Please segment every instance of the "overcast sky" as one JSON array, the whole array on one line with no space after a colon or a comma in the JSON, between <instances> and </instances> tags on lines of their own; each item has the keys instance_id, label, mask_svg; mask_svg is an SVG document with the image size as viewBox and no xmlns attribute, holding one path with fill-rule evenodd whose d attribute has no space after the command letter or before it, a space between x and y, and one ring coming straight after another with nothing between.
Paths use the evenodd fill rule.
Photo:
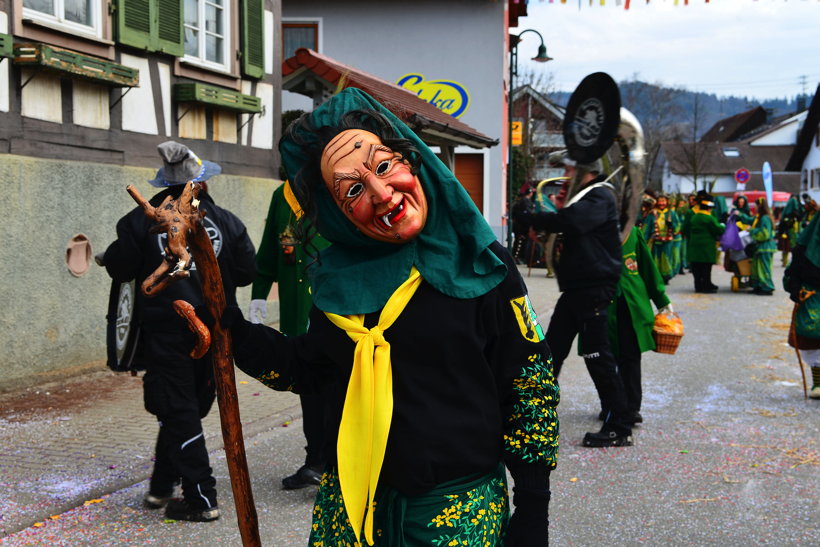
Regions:
<instances>
[{"instance_id":1,"label":"overcast sky","mask_svg":"<svg viewBox=\"0 0 820 547\"><path fill-rule=\"evenodd\" d=\"M544 36L549 55L555 59L547 63L532 62L540 42L534 32L525 33L519 46L519 74L532 69L550 74L558 91L572 91L587 74L599 71L608 72L617 82L637 75L639 80L723 95L749 96L756 99L793 97L804 92L812 95L820 80L820 1L814 0L693 0L686 6L682 0L652 0L632 0L628 11L616 5L616 0L605 0L605 6L600 6L600 0L580 0L568 0L564 5L558 0L529 0L528 16L519 19L519 26L510 30L514 35L533 28Z\"/></svg>"}]
</instances>

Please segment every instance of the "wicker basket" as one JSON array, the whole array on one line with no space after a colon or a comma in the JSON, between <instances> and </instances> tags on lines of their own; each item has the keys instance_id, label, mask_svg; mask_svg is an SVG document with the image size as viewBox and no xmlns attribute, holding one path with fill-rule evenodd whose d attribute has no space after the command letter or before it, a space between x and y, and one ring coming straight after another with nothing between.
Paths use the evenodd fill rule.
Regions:
<instances>
[{"instance_id":1,"label":"wicker basket","mask_svg":"<svg viewBox=\"0 0 820 547\"><path fill-rule=\"evenodd\" d=\"M669 354L675 354L678 347L683 336L682 334L673 334L660 332L654 329L652 333L656 344L655 352Z\"/></svg>"},{"instance_id":2,"label":"wicker basket","mask_svg":"<svg viewBox=\"0 0 820 547\"><path fill-rule=\"evenodd\" d=\"M744 259L736 262L737 269L740 276L750 276L752 272L752 260L748 258Z\"/></svg>"}]
</instances>

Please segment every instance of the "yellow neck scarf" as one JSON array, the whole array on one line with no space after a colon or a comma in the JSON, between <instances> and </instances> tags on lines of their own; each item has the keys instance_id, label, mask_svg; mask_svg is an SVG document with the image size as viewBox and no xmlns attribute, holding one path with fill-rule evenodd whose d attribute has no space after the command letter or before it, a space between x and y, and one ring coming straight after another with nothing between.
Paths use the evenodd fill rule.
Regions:
<instances>
[{"instance_id":1,"label":"yellow neck scarf","mask_svg":"<svg viewBox=\"0 0 820 547\"><path fill-rule=\"evenodd\" d=\"M422 281L420 273L413 266L409 277L391 296L382 310L377 325L371 329L364 328L364 315L343 316L324 312L331 322L345 331L355 343L354 359L341 419L337 447L337 460L340 485L346 511L358 542L364 520L366 543L373 545L373 529L374 497L384 457L393 412L392 373L390 354L390 344L384 339L384 331L392 325L402 312Z\"/></svg>"},{"instance_id":2,"label":"yellow neck scarf","mask_svg":"<svg viewBox=\"0 0 820 547\"><path fill-rule=\"evenodd\" d=\"M656 219L657 231L660 233L666 231L666 215L667 209L658 209L658 215L656 215Z\"/></svg>"}]
</instances>

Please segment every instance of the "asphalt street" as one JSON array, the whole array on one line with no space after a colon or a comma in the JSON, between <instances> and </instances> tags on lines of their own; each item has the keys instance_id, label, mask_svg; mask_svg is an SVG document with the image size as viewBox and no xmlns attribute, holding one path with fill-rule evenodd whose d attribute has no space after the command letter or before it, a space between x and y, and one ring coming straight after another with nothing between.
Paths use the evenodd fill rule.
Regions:
<instances>
[{"instance_id":1,"label":"asphalt street","mask_svg":"<svg viewBox=\"0 0 820 547\"><path fill-rule=\"evenodd\" d=\"M552 473L551 544L557 546L655 545L660 546L820 546L820 401L805 399L795 351L785 344L792 306L782 289L769 297L729 291L730 274L715 266L712 279L722 288L716 295L693 294L691 275L676 276L668 287L670 298L685 323L685 335L677 354L644 353L644 423L636 428L633 447L594 449L579 446L585 432L599 429L597 396L581 359L572 355L561 372L561 443L558 468ZM146 489L156 425L142 408L139 379L102 372L87 377L0 396L0 484L4 492L0 506L0 546L46 545L73 546L99 545L228 546L241 545L215 409L205 424L219 489L222 518L214 523L167 522L161 513L142 508L141 499ZM263 546L306 546L315 489L281 491L281 478L296 470L304 457L298 399L291 394L273 392L240 374L239 392L250 472ZM539 319L545 328L558 295L556 280L544 278L544 270L522 268ZM782 267L775 266L774 278L779 289Z\"/></svg>"}]
</instances>

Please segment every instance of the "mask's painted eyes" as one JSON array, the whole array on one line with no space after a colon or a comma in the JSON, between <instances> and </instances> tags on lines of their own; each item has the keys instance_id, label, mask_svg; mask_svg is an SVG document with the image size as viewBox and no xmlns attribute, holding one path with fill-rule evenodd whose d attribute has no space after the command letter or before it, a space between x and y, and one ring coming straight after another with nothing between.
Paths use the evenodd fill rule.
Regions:
<instances>
[{"instance_id":1,"label":"mask's painted eyes","mask_svg":"<svg viewBox=\"0 0 820 547\"><path fill-rule=\"evenodd\" d=\"M363 192L364 188L364 184L360 182L355 182L357 183L352 184L348 190L345 197L348 198L352 198L357 196Z\"/></svg>"},{"instance_id":2,"label":"mask's painted eyes","mask_svg":"<svg viewBox=\"0 0 820 547\"><path fill-rule=\"evenodd\" d=\"M374 171L377 176L381 176L387 173L392 165L393 159L392 159L382 161L378 163Z\"/></svg>"}]
</instances>

